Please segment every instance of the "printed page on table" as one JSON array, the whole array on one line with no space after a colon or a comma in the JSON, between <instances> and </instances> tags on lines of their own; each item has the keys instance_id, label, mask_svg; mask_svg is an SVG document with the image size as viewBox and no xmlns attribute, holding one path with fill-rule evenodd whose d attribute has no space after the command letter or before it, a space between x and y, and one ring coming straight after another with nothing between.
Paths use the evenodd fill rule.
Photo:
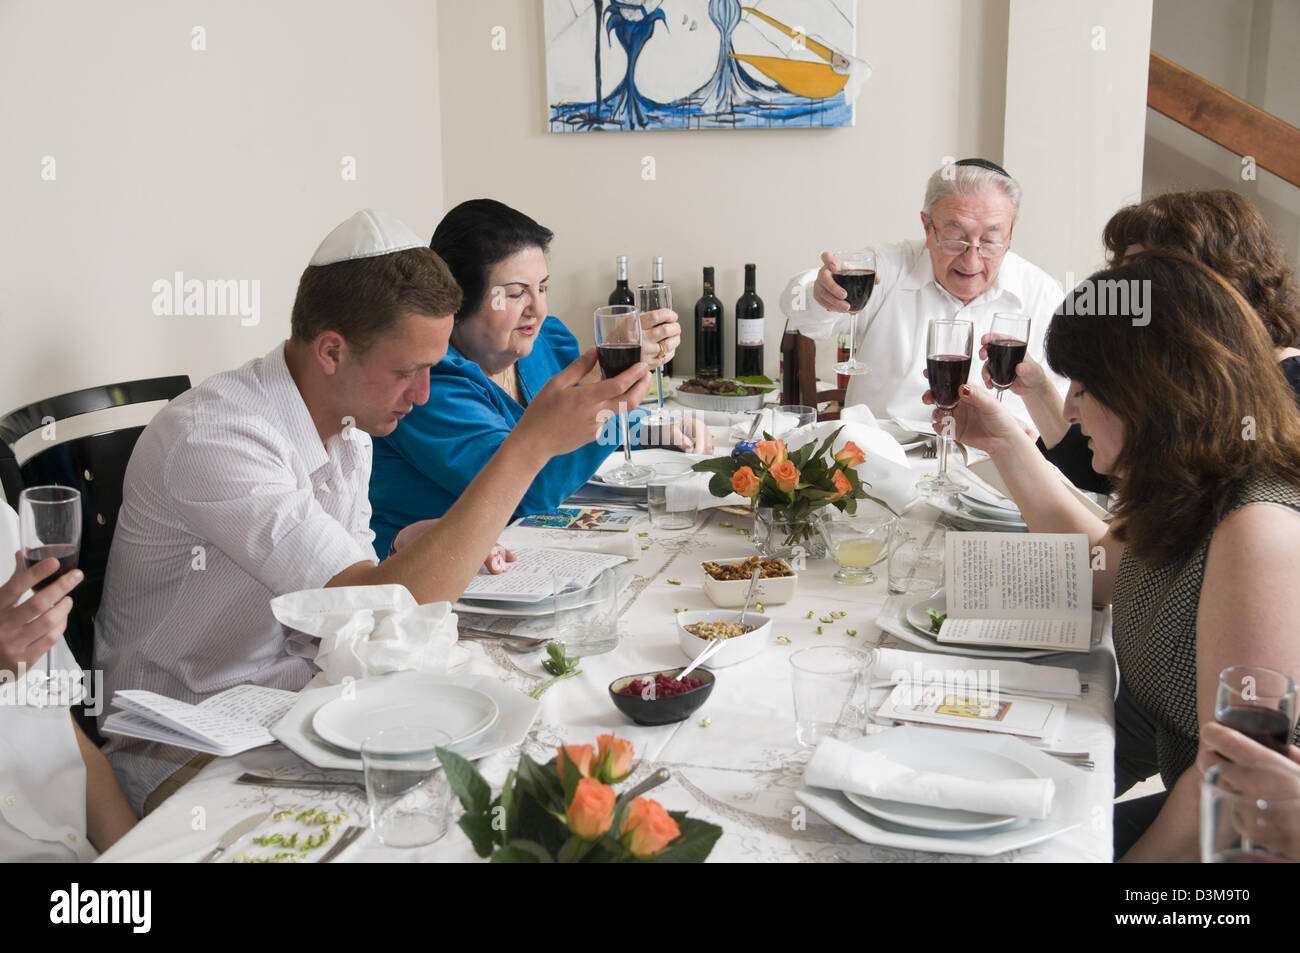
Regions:
<instances>
[{"instance_id":1,"label":"printed page on table","mask_svg":"<svg viewBox=\"0 0 1300 953\"><path fill-rule=\"evenodd\" d=\"M521 549L513 550L516 559L505 573L492 574L482 571L471 580L461 597L488 600L538 601L554 594L553 577L559 577L564 589L583 588L591 585L603 571L626 561L623 556L558 549Z\"/></svg>"},{"instance_id":2,"label":"printed page on table","mask_svg":"<svg viewBox=\"0 0 1300 953\"><path fill-rule=\"evenodd\" d=\"M1010 734L1038 739L1053 736L1067 708L1066 703L1002 695L985 687L936 684L930 685L906 683L897 686L875 714L877 721L883 719L904 722Z\"/></svg>"}]
</instances>

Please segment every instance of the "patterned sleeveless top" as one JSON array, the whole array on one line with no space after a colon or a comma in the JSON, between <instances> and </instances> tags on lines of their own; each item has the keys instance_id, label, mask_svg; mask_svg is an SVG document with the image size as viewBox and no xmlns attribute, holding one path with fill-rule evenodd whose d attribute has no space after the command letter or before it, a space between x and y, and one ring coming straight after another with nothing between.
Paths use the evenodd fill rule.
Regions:
<instances>
[{"instance_id":1,"label":"patterned sleeveless top","mask_svg":"<svg viewBox=\"0 0 1300 953\"><path fill-rule=\"evenodd\" d=\"M1179 776L1195 762L1199 738L1196 669L1196 620L1210 536L1206 537L1191 554L1164 567L1150 568L1131 556L1127 548L1123 552L1113 591L1113 635L1119 666L1126 687L1156 724L1157 759L1164 785L1170 789ZM1244 505L1258 503L1282 505L1300 511L1300 489L1274 477L1250 480L1239 489L1225 516ZM1300 743L1300 725L1292 741Z\"/></svg>"}]
</instances>

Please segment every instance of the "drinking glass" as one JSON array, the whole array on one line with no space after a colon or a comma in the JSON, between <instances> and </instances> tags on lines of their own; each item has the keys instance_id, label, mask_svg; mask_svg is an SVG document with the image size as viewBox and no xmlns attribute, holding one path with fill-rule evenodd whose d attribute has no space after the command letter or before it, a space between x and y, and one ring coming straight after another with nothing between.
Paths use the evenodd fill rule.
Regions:
<instances>
[{"instance_id":1,"label":"drinking glass","mask_svg":"<svg viewBox=\"0 0 1300 953\"><path fill-rule=\"evenodd\" d=\"M861 734L866 717L871 672L876 660L876 650L862 651L843 647L826 645L796 651L790 658L793 675L792 683L796 723L796 739L802 746L814 746L826 737L854 737Z\"/></svg>"},{"instance_id":2,"label":"drinking glass","mask_svg":"<svg viewBox=\"0 0 1300 953\"><path fill-rule=\"evenodd\" d=\"M574 590L567 587L568 580L560 574L552 574L554 597L553 625L552 634L554 639L563 643L569 656L586 657L606 653L617 647L619 639L618 607L619 577L613 568L603 571L590 588Z\"/></svg>"},{"instance_id":3,"label":"drinking glass","mask_svg":"<svg viewBox=\"0 0 1300 953\"><path fill-rule=\"evenodd\" d=\"M888 591L893 594L924 592L933 593L943 588L945 573L945 550L946 530L938 524L918 519L896 519L891 527L888 563Z\"/></svg>"},{"instance_id":4,"label":"drinking glass","mask_svg":"<svg viewBox=\"0 0 1300 953\"><path fill-rule=\"evenodd\" d=\"M609 378L617 375L637 363L641 358L642 332L639 313L636 307L627 305L614 305L598 307L594 312L595 335L602 377ZM650 467L632 465L628 417L625 409L619 416L624 453L624 465L603 475L604 482L620 486L643 485L654 472Z\"/></svg>"},{"instance_id":5,"label":"drinking glass","mask_svg":"<svg viewBox=\"0 0 1300 953\"><path fill-rule=\"evenodd\" d=\"M870 568L886 550L893 518L890 514L877 508L860 507L855 514L836 511L832 508L822 514L818 527L830 552L839 567L833 577L837 583L848 585L864 585L874 583L877 578Z\"/></svg>"},{"instance_id":6,"label":"drinking glass","mask_svg":"<svg viewBox=\"0 0 1300 953\"><path fill-rule=\"evenodd\" d=\"M449 735L434 728L419 726L403 726L384 730L366 738L360 749L369 810L370 826L384 846L411 847L432 844L447 833L450 786L434 749L447 746L451 739Z\"/></svg>"},{"instance_id":7,"label":"drinking glass","mask_svg":"<svg viewBox=\"0 0 1300 953\"><path fill-rule=\"evenodd\" d=\"M666 284L639 284L636 289L637 307L642 315L655 310L672 308L672 299L670 286ZM664 404L662 365L655 368L658 396L657 409L646 422L657 421L665 415Z\"/></svg>"},{"instance_id":8,"label":"drinking glass","mask_svg":"<svg viewBox=\"0 0 1300 953\"><path fill-rule=\"evenodd\" d=\"M669 485L685 490L685 485L694 473L689 463L663 463L654 466L654 474L647 483L647 503L650 524L658 529L677 530L694 528L699 505L693 500L683 509L670 509L668 505Z\"/></svg>"},{"instance_id":9,"label":"drinking glass","mask_svg":"<svg viewBox=\"0 0 1300 953\"><path fill-rule=\"evenodd\" d=\"M1300 862L1300 767L1261 762L1216 764L1206 772L1202 782L1200 805L1200 846L1202 863Z\"/></svg>"},{"instance_id":10,"label":"drinking glass","mask_svg":"<svg viewBox=\"0 0 1300 953\"><path fill-rule=\"evenodd\" d=\"M1030 318L1019 313L995 313L990 329L991 339L986 346L988 354L987 365L991 380L997 390L997 401L1002 401L1004 392L1015 381L1017 365L1025 359L1031 324Z\"/></svg>"},{"instance_id":11,"label":"drinking glass","mask_svg":"<svg viewBox=\"0 0 1300 953\"><path fill-rule=\"evenodd\" d=\"M59 560L59 570L35 585L34 589L40 589L77 566L81 536L81 495L76 489L57 485L28 487L20 493L19 505L20 542L24 567L28 568L45 559L53 557ZM46 676L52 675L51 653L46 652Z\"/></svg>"},{"instance_id":12,"label":"drinking glass","mask_svg":"<svg viewBox=\"0 0 1300 953\"><path fill-rule=\"evenodd\" d=\"M939 408L946 413L940 432L937 476L917 484L918 491L932 497L947 497L968 489L967 485L952 480L947 473L948 457L951 449L953 420L951 412L958 402L962 386L967 382L972 359L973 325L968 320L930 320L927 333L927 369L930 387Z\"/></svg>"},{"instance_id":13,"label":"drinking glass","mask_svg":"<svg viewBox=\"0 0 1300 953\"><path fill-rule=\"evenodd\" d=\"M1240 665L1225 669L1220 673L1216 693L1215 722L1235 730L1276 751L1285 752L1297 721L1297 692L1295 682L1284 673L1260 666Z\"/></svg>"},{"instance_id":14,"label":"drinking glass","mask_svg":"<svg viewBox=\"0 0 1300 953\"><path fill-rule=\"evenodd\" d=\"M865 374L868 369L866 364L855 358L856 337L856 322L858 313L865 308L874 289L876 274L876 260L873 251L837 252L839 266L832 275L836 283L846 291L850 317L849 351L847 360L836 363L834 367L837 374L850 376Z\"/></svg>"}]
</instances>

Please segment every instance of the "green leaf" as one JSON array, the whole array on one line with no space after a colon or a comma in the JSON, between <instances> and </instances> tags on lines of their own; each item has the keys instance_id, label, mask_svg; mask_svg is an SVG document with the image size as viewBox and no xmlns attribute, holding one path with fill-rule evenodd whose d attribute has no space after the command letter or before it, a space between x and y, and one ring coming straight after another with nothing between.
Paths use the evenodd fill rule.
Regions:
<instances>
[{"instance_id":1,"label":"green leaf","mask_svg":"<svg viewBox=\"0 0 1300 953\"><path fill-rule=\"evenodd\" d=\"M493 830L491 824L491 817L485 813L474 814L466 813L460 818L458 825L469 839L477 855L481 857L488 857L492 852L497 842L496 836L499 832Z\"/></svg>"},{"instance_id":2,"label":"green leaf","mask_svg":"<svg viewBox=\"0 0 1300 953\"><path fill-rule=\"evenodd\" d=\"M582 777L581 772L571 758L565 756L561 762L562 768L564 805L566 809L571 802L578 783Z\"/></svg>"},{"instance_id":3,"label":"green leaf","mask_svg":"<svg viewBox=\"0 0 1300 953\"><path fill-rule=\"evenodd\" d=\"M512 769L508 774L501 791L498 801L505 824L505 828L499 832L503 842L508 841L513 823L512 815L515 801L515 786L518 774Z\"/></svg>"},{"instance_id":4,"label":"green leaf","mask_svg":"<svg viewBox=\"0 0 1300 953\"><path fill-rule=\"evenodd\" d=\"M708 459L697 462L691 467L695 472L710 472L732 474L739 468L739 464L728 456Z\"/></svg>"},{"instance_id":5,"label":"green leaf","mask_svg":"<svg viewBox=\"0 0 1300 953\"><path fill-rule=\"evenodd\" d=\"M648 861L656 863L702 863L708 856L722 832L722 828L717 825L687 817L684 812L668 812L677 823L682 834L658 855Z\"/></svg>"},{"instance_id":6,"label":"green leaf","mask_svg":"<svg viewBox=\"0 0 1300 953\"><path fill-rule=\"evenodd\" d=\"M491 799L490 788L470 762L461 756L444 748L437 748L436 752L446 774L450 785L468 814L481 815L488 810Z\"/></svg>"},{"instance_id":7,"label":"green leaf","mask_svg":"<svg viewBox=\"0 0 1300 953\"><path fill-rule=\"evenodd\" d=\"M775 382L763 375L752 375L733 378L740 383L757 386L766 386L775 387Z\"/></svg>"}]
</instances>

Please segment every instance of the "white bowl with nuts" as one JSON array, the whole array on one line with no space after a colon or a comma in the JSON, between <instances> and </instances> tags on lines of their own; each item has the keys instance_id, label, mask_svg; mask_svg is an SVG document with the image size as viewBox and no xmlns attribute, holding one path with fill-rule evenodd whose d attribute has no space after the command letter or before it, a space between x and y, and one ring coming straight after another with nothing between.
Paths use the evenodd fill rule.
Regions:
<instances>
[{"instance_id":1,"label":"white bowl with nuts","mask_svg":"<svg viewBox=\"0 0 1300 953\"><path fill-rule=\"evenodd\" d=\"M785 560L742 556L700 563L704 578L703 589L710 601L720 608L739 608L743 605L753 571L761 562L763 570L756 587L751 609L758 604L775 605L787 603L793 600L797 585L798 575Z\"/></svg>"},{"instance_id":2,"label":"white bowl with nuts","mask_svg":"<svg viewBox=\"0 0 1300 953\"><path fill-rule=\"evenodd\" d=\"M770 643L773 628L771 619L755 611L752 604L742 631L738 623L740 613L736 611L718 610L693 610L676 613L676 619L680 646L687 656L693 659L707 648L714 636L726 638L727 644L706 660L704 667L711 668L723 667L741 662L760 654Z\"/></svg>"}]
</instances>

